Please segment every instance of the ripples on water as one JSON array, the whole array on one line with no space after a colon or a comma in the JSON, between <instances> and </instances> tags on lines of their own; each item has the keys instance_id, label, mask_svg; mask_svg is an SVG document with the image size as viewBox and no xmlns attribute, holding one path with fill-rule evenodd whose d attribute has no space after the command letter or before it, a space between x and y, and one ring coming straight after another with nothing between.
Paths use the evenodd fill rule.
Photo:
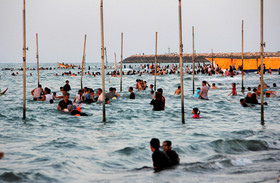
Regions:
<instances>
[{"instance_id":1,"label":"ripples on water","mask_svg":"<svg viewBox=\"0 0 280 183\"><path fill-rule=\"evenodd\" d=\"M186 124L182 126L180 113L181 107L180 97L172 95L180 83L179 75L158 76L157 86L163 88L166 101L166 111L152 111L152 106L149 105L152 97L148 91L136 92L136 100L129 100L128 86L135 86L135 80L139 78L146 80L148 84L153 84L154 76L147 75L123 77L123 91L119 99L106 106L107 124L102 123L102 105L95 104L89 105L84 104L82 110L91 116L85 117L77 117L64 114L56 110L58 100L53 104L33 101L30 92L36 85L36 71L27 71L34 76L27 76L27 120L25 125L22 121L22 76L11 76L12 71L0 71L1 80L0 87L3 91L5 87L9 87L7 94L1 97L0 104L1 108L0 117L0 150L5 152L5 157L0 162L0 182L14 181L19 182L187 182L276 182L279 172L280 153L279 106L279 96L272 98L265 98L269 105L265 107L265 126L260 125L260 106L249 108L242 108L238 100L245 96L240 92L237 97L230 97L226 96L231 92L231 83L236 81L238 92L241 85L241 75L233 78L201 75L196 76L196 87L201 87L201 81L206 80L210 83L215 82L219 89L209 91L209 101L196 100L192 98L192 82L191 75L184 75ZM144 166L152 166L151 154L149 142L152 137L160 138L161 142L168 139L173 142L173 147L181 157L181 164L177 167L154 174L151 169L138 169ZM72 88L70 99L74 97L80 86L80 77L62 76L53 76L57 71L60 75L63 70L54 70L50 71L41 71L41 84L57 92L67 78ZM84 85L96 89L101 87L101 77L84 76ZM245 75L245 86L256 87L259 82L259 77L254 73ZM275 82L279 85L279 75L274 73L270 75L265 75L265 82L271 85ZM106 88L113 86L119 90L119 78L110 78L106 77ZM191 109L197 106L201 112L202 119L192 119ZM21 65L1 64L0 67L21 67ZM43 67L50 66L56 67L56 64L42 64ZM272 88L279 94L279 88ZM30 67L36 67L31 63Z\"/></svg>"}]
</instances>

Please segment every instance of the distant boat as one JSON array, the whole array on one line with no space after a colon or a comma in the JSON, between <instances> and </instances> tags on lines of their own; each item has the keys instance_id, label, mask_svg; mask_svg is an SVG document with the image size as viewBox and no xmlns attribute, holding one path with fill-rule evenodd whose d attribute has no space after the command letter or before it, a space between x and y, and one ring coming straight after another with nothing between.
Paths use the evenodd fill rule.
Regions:
<instances>
[{"instance_id":1,"label":"distant boat","mask_svg":"<svg viewBox=\"0 0 280 183\"><path fill-rule=\"evenodd\" d=\"M64 67L70 69L68 68L79 67L77 65L67 64L57 62L59 66L60 67Z\"/></svg>"},{"instance_id":2,"label":"distant boat","mask_svg":"<svg viewBox=\"0 0 280 183\"><path fill-rule=\"evenodd\" d=\"M237 68L241 67L242 65L242 59L221 58L213 58L214 65L218 65L221 69L229 69L230 66L234 66ZM243 59L243 67L244 71L251 72L259 71L258 70L259 65L260 67L260 58L257 58L253 59ZM280 68L280 57L267 57L263 59L263 62L265 65L266 70L268 70L270 67L272 71L275 71ZM211 62L212 62L212 58L205 58L208 60Z\"/></svg>"}]
</instances>

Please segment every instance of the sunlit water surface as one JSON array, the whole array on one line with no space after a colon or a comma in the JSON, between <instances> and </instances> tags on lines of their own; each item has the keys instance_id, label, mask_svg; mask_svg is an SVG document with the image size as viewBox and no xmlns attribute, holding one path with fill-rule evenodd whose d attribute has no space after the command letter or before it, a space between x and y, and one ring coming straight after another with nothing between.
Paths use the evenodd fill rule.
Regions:
<instances>
[{"instance_id":1,"label":"sunlit water surface","mask_svg":"<svg viewBox=\"0 0 280 183\"><path fill-rule=\"evenodd\" d=\"M279 95L280 91L279 87L270 89L278 92L278 96L273 98L265 98L269 105L264 107L265 115L265 126L261 125L260 118L260 106L249 108L240 107L239 101L244 95L240 92L241 84L241 75L232 78L228 77L197 75L195 79L196 87L201 87L201 80L207 80L210 84L215 82L219 90L209 90L209 101L196 100L192 96L192 75L184 75L185 112L186 124L181 123L181 97L172 95L180 82L179 74L161 76L157 76L157 87L162 88L166 99L166 111L153 111L150 102L152 98L148 90L140 92L136 91L136 100L129 100L128 86L135 86L135 80L139 78L147 81L148 85L154 83L154 76L144 74L140 77L136 75L130 76L123 76L123 90L119 99L106 106L106 123L102 123L102 105L97 104L83 105L82 111L90 115L86 117L77 117L68 115L56 110L58 99L53 104L33 101L30 91L37 86L37 71L27 71L27 114L26 124L22 120L22 71L17 77L10 74L17 71L4 71L0 70L0 87L2 91L8 86L8 92L0 98L0 151L4 152L5 156L0 162L0 182L132 182L275 182L280 174L280 135L279 120L280 108ZM171 139L175 151L179 154L181 161L179 166L157 173L150 169L139 169L144 166L152 167L151 152L149 142L152 137L157 137L162 141ZM40 72L40 83L45 87L49 87L52 91L58 92L68 78L72 89L69 96L72 100L80 87L80 76L61 76L61 73L69 70L45 70ZM94 77L86 75L83 79L83 85L94 89L101 88L101 76ZM259 82L259 76L255 73L251 73L244 76L245 87L256 87ZM106 76L106 91L110 87L120 88L120 78ZM276 83L280 85L278 72L271 75L265 75L265 82L269 85ZM192 119L191 109L197 106L201 112L202 119ZM238 97L227 96L231 91L232 82L237 82ZM22 64L0 64L0 68L8 67L21 68ZM91 72L99 71L100 64L91 64ZM57 67L57 64L41 64L42 67ZM27 64L31 68L36 68L36 64ZM78 73L77 67L72 72Z\"/></svg>"}]
</instances>

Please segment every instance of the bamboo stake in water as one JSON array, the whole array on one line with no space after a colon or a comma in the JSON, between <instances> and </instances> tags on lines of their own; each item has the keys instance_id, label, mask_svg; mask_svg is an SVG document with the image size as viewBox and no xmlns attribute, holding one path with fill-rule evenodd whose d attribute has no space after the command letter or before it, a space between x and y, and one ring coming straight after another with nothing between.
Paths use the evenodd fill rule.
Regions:
<instances>
[{"instance_id":1,"label":"bamboo stake in water","mask_svg":"<svg viewBox=\"0 0 280 183\"><path fill-rule=\"evenodd\" d=\"M84 44L83 55L82 61L81 76L81 90L83 87L83 81L82 83L84 69L85 55L86 43L86 39L87 35L85 34L84 40Z\"/></svg>"},{"instance_id":2,"label":"bamboo stake in water","mask_svg":"<svg viewBox=\"0 0 280 183\"><path fill-rule=\"evenodd\" d=\"M25 14L25 0L23 0L23 120L27 119L26 118L26 30L25 17L26 19Z\"/></svg>"},{"instance_id":3,"label":"bamboo stake in water","mask_svg":"<svg viewBox=\"0 0 280 183\"><path fill-rule=\"evenodd\" d=\"M194 76L195 68L194 70L195 66L195 62L194 47L194 26L192 26L192 59L193 67L192 65L193 69L192 73L193 79L193 95L195 92L195 85Z\"/></svg>"},{"instance_id":4,"label":"bamboo stake in water","mask_svg":"<svg viewBox=\"0 0 280 183\"><path fill-rule=\"evenodd\" d=\"M243 68L244 64L243 62L244 56L244 28L243 30L244 26L244 22L242 19L242 90L243 92L244 82L244 76L243 78L244 74Z\"/></svg>"},{"instance_id":5,"label":"bamboo stake in water","mask_svg":"<svg viewBox=\"0 0 280 183\"><path fill-rule=\"evenodd\" d=\"M182 123L185 124L184 111L184 95L183 78L183 58L182 60L183 52L182 35L182 26L181 9L181 0L179 0L179 41L180 39L179 43L180 55L179 54L180 60L180 71L181 87L181 111L182 119Z\"/></svg>"},{"instance_id":6,"label":"bamboo stake in water","mask_svg":"<svg viewBox=\"0 0 280 183\"><path fill-rule=\"evenodd\" d=\"M154 86L154 91L156 91L156 82L157 68L157 32L156 32L155 47L155 71Z\"/></svg>"},{"instance_id":7,"label":"bamboo stake in water","mask_svg":"<svg viewBox=\"0 0 280 183\"><path fill-rule=\"evenodd\" d=\"M121 58L120 73L120 92L122 92L122 68L123 54L123 31L121 34Z\"/></svg>"},{"instance_id":8,"label":"bamboo stake in water","mask_svg":"<svg viewBox=\"0 0 280 183\"><path fill-rule=\"evenodd\" d=\"M117 70L117 66L116 53L114 53L115 59L115 63L114 67L115 71Z\"/></svg>"},{"instance_id":9,"label":"bamboo stake in water","mask_svg":"<svg viewBox=\"0 0 280 183\"><path fill-rule=\"evenodd\" d=\"M106 122L105 104L105 81L104 64L104 40L103 23L103 0L101 0L100 10L101 26L101 52L102 68L102 92L103 98L102 96L103 106L103 122Z\"/></svg>"},{"instance_id":10,"label":"bamboo stake in water","mask_svg":"<svg viewBox=\"0 0 280 183\"><path fill-rule=\"evenodd\" d=\"M264 101L263 94L264 96L263 88L264 90L263 75L264 68L263 63L263 49L264 45L263 40L263 0L261 0L260 3L261 3L261 7L260 14L261 14L260 21L260 52L261 68L261 124L264 125L264 107L263 105Z\"/></svg>"},{"instance_id":11,"label":"bamboo stake in water","mask_svg":"<svg viewBox=\"0 0 280 183\"><path fill-rule=\"evenodd\" d=\"M37 82L39 87L39 57L38 44L38 33L36 33L36 51L37 65L37 78L38 76L37 80L38 80Z\"/></svg>"}]
</instances>

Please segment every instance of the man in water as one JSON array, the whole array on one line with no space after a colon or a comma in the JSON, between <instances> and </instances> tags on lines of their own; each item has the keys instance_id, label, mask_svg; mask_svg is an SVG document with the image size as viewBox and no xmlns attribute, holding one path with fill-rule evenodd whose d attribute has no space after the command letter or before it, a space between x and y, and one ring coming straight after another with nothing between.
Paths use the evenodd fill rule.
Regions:
<instances>
[{"instance_id":1,"label":"man in water","mask_svg":"<svg viewBox=\"0 0 280 183\"><path fill-rule=\"evenodd\" d=\"M105 98L108 98L110 100L114 98L114 97L117 98L118 98L118 96L115 92L114 94L114 88L110 87L109 89L109 93L107 93L105 94Z\"/></svg>"},{"instance_id":2,"label":"man in water","mask_svg":"<svg viewBox=\"0 0 280 183\"><path fill-rule=\"evenodd\" d=\"M66 111L64 110L68 111L67 107L68 105L72 105L72 101L69 100L69 95L71 94L67 93L64 95L64 99L60 101L58 105L57 110L62 111Z\"/></svg>"},{"instance_id":3,"label":"man in water","mask_svg":"<svg viewBox=\"0 0 280 183\"><path fill-rule=\"evenodd\" d=\"M159 150L160 144L160 143L159 139L155 138L152 138L150 142L150 146L152 153L153 151L152 157L154 170L156 170L158 171L168 167L171 165L170 162L170 160L166 154Z\"/></svg>"},{"instance_id":4,"label":"man in water","mask_svg":"<svg viewBox=\"0 0 280 183\"><path fill-rule=\"evenodd\" d=\"M212 89L217 89L216 84L214 82L212 85Z\"/></svg>"},{"instance_id":5,"label":"man in water","mask_svg":"<svg viewBox=\"0 0 280 183\"><path fill-rule=\"evenodd\" d=\"M33 97L33 100L41 99L41 95L43 92L42 86L39 84L38 87L32 90L31 93Z\"/></svg>"},{"instance_id":6,"label":"man in water","mask_svg":"<svg viewBox=\"0 0 280 183\"><path fill-rule=\"evenodd\" d=\"M179 87L175 90L174 95L180 95L181 93L181 86L177 86Z\"/></svg>"},{"instance_id":7,"label":"man in water","mask_svg":"<svg viewBox=\"0 0 280 183\"><path fill-rule=\"evenodd\" d=\"M129 87L128 91L130 92L130 99L135 99L135 93L133 91L133 87Z\"/></svg>"},{"instance_id":8,"label":"man in water","mask_svg":"<svg viewBox=\"0 0 280 183\"><path fill-rule=\"evenodd\" d=\"M71 88L69 84L69 82L70 81L66 80L66 83L63 88L65 88L63 89L67 92L71 90Z\"/></svg>"},{"instance_id":9,"label":"man in water","mask_svg":"<svg viewBox=\"0 0 280 183\"><path fill-rule=\"evenodd\" d=\"M162 146L165 153L169 158L171 162L171 165L178 165L180 161L180 159L177 153L173 150L172 149L172 142L168 140L167 140L163 142Z\"/></svg>"},{"instance_id":10,"label":"man in water","mask_svg":"<svg viewBox=\"0 0 280 183\"><path fill-rule=\"evenodd\" d=\"M210 87L210 84L206 81L202 81L202 86L201 90L199 94L199 98L201 99L208 100L208 91ZM206 86L207 85L209 86Z\"/></svg>"},{"instance_id":11,"label":"man in water","mask_svg":"<svg viewBox=\"0 0 280 183\"><path fill-rule=\"evenodd\" d=\"M165 110L165 97L163 95L163 90L164 89L161 88L157 89L157 92L160 92L162 96L162 105L161 110Z\"/></svg>"}]
</instances>

